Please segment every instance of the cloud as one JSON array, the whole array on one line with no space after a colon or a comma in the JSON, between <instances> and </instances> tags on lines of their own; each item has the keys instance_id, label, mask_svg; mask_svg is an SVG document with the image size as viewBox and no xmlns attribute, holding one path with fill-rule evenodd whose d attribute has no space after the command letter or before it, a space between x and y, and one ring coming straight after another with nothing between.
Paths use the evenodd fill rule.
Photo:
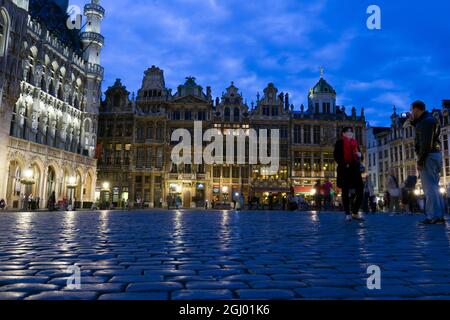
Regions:
<instances>
[{"instance_id":1,"label":"cloud","mask_svg":"<svg viewBox=\"0 0 450 320\"><path fill-rule=\"evenodd\" d=\"M408 106L411 97L424 99L429 104L438 102L446 97L450 75L446 70L450 67L443 40L450 32L450 26L442 23L431 32L429 26L435 26L439 13L429 12L422 16L423 24L403 26L410 22L404 16L392 15L388 12L398 12L398 4L393 1L380 0L380 5L383 9L383 29L379 32L368 31L366 27L366 6L343 1L338 3L326 0L307 1L303 0L124 0L120 1L101 1L107 12L102 28L106 41L101 57L105 68L104 88L111 85L117 77L132 91L138 90L141 84L144 71L153 64L164 69L168 88L176 88L189 75L195 76L198 83L204 87L211 85L214 96L219 96L232 80L240 88L248 101L255 100L256 92L262 92L268 82L273 82L280 91L289 92L297 109L303 104L307 104L307 92L319 79L319 67L325 67L325 79L337 89L339 105L363 107L390 112L393 104ZM417 0L412 0L407 7L424 10ZM75 0L70 3L82 6L87 0ZM382 112L372 114L383 122ZM442 12L450 8L450 4L443 5Z\"/></svg>"},{"instance_id":2,"label":"cloud","mask_svg":"<svg viewBox=\"0 0 450 320\"><path fill-rule=\"evenodd\" d=\"M381 89L392 89L396 86L392 80L384 79L378 79L380 80L376 80L369 82L367 82L355 80L350 80L346 82L345 87L346 90L360 90Z\"/></svg>"},{"instance_id":3,"label":"cloud","mask_svg":"<svg viewBox=\"0 0 450 320\"><path fill-rule=\"evenodd\" d=\"M410 94L405 92L389 92L382 94L373 99L374 102L389 104L398 108L400 108L404 109L408 108L412 100Z\"/></svg>"}]
</instances>

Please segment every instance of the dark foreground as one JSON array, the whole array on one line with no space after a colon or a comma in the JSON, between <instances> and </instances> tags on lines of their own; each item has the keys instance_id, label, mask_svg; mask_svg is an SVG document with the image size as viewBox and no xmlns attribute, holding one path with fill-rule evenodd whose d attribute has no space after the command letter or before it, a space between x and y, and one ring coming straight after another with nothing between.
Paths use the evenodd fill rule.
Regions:
<instances>
[{"instance_id":1,"label":"dark foreground","mask_svg":"<svg viewBox=\"0 0 450 320\"><path fill-rule=\"evenodd\" d=\"M134 212L20 213L0 213L0 299L138 299L142 300L169 299L406 299L450 298L450 230L448 226L418 226L421 216L403 216L393 217L386 215L369 216L365 223L345 222L343 216L335 213L225 212L140 211ZM367 289L367 268L373 264L381 268L381 290ZM81 288L73 290L66 285L73 283L74 269L70 266L79 266L81 273Z\"/></svg>"}]
</instances>

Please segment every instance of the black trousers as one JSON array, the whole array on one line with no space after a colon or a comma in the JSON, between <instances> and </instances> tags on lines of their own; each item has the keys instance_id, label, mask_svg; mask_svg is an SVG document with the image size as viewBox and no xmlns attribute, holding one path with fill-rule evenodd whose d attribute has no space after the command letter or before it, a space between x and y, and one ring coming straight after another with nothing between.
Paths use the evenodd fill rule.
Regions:
<instances>
[{"instance_id":1,"label":"black trousers","mask_svg":"<svg viewBox=\"0 0 450 320\"><path fill-rule=\"evenodd\" d=\"M342 200L344 208L346 215L354 214L354 215L358 214L359 210L360 209L363 202L364 191L363 186L359 186L355 188L352 189L356 192L350 196L350 188L346 187L342 189Z\"/></svg>"}]
</instances>

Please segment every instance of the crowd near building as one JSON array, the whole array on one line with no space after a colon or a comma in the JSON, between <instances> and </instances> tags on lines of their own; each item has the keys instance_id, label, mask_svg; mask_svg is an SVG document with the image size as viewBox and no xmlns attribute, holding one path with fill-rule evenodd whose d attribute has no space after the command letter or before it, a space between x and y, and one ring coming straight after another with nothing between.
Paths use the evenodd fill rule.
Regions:
<instances>
[{"instance_id":1,"label":"crowd near building","mask_svg":"<svg viewBox=\"0 0 450 320\"><path fill-rule=\"evenodd\" d=\"M80 207L90 207L95 200L95 191L97 172L95 154L97 139L97 126L99 105L101 101L101 85L104 71L100 64L100 55L104 40L100 28L105 12L97 0L93 0L84 7L85 27L83 31L70 27L67 13L68 1L32 0L1 0L0 8L0 104L0 198L6 200L9 208L25 208L31 203L36 207L45 208L52 197L58 202L75 203Z\"/></svg>"},{"instance_id":2,"label":"crowd near building","mask_svg":"<svg viewBox=\"0 0 450 320\"><path fill-rule=\"evenodd\" d=\"M377 127L367 126L367 154L366 161L368 174L374 186L376 194L380 197L387 189L387 180L389 175L393 174L398 180L400 187L403 185L408 177L418 177L416 156L414 142L414 129L407 119L405 114L399 114L395 106L391 118L391 127ZM440 185L442 194L448 193L447 188L450 182L450 148L449 144L450 130L450 100L442 100L442 108L430 108L429 110L439 122L441 126L441 148L444 165L442 169ZM419 181L416 191L417 195L424 195Z\"/></svg>"},{"instance_id":3,"label":"crowd near building","mask_svg":"<svg viewBox=\"0 0 450 320\"><path fill-rule=\"evenodd\" d=\"M308 106L301 106L296 110L290 102L289 94L280 91L270 82L261 95L257 94L255 101L248 105L238 88L233 82L219 98L213 99L211 87L204 89L190 76L174 92L165 86L164 71L152 65L145 73L141 88L136 96L128 91L119 79L106 92L106 97L100 109L98 139L98 192L102 201L121 207L124 203L152 207L165 207L178 200L182 207L203 207L209 204L226 207L238 197L259 199L260 204L267 203L270 195L276 205L289 193L301 194L305 197L312 197L315 191L314 186L318 180L329 180L335 185L335 163L333 157L334 144L343 127L352 127L363 150L365 145L365 121L364 110L358 115L354 107L348 113L344 107L336 105L336 90L323 78L323 72L318 82L308 93ZM173 131L180 128L186 128L192 132L196 121L202 122L203 128L216 128L225 136L238 134L240 130L278 129L280 138L279 169L275 174L268 172L264 164L228 164L212 165L187 163L180 165L172 164L171 153L174 143L170 141Z\"/></svg>"}]
</instances>

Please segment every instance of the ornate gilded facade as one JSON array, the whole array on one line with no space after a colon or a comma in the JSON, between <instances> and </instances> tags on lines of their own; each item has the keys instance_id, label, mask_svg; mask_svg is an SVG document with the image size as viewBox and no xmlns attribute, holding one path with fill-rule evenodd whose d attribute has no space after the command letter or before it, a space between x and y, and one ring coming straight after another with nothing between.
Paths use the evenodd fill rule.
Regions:
<instances>
[{"instance_id":1,"label":"ornate gilded facade","mask_svg":"<svg viewBox=\"0 0 450 320\"><path fill-rule=\"evenodd\" d=\"M15 11L21 11L10 15L16 19L23 19L18 23L11 23L15 27L20 26L21 30L10 30L3 28L4 37L16 37L6 46L11 50L1 59L15 62L14 69L15 78L7 78L2 87L16 90L2 101L2 118L3 116L1 143L3 149L0 169L1 189L0 198L5 198L10 208L20 208L24 199L30 196L40 199L39 206L45 208L50 195L55 192L57 202L64 199L77 201L77 206L89 206L95 199L96 169L95 153L97 142L97 130L98 112L101 99L101 84L103 77L103 68L100 64L100 54L104 40L100 30L100 25L105 13L98 0L93 0L84 7L84 16L87 22L83 32L67 28L67 1L16 1ZM21 32L19 37L13 33Z\"/></svg>"},{"instance_id":2,"label":"ornate gilded facade","mask_svg":"<svg viewBox=\"0 0 450 320\"><path fill-rule=\"evenodd\" d=\"M106 195L101 200L120 206L125 201L150 207L166 207L175 199L180 199L183 207L201 207L213 203L226 206L241 194L257 197L264 203L271 192L276 202L293 189L297 193L310 194L317 179L335 181L335 167L332 153L334 144L343 126L355 127L356 137L365 151L365 114L357 115L354 107L348 115L344 107L336 106L336 91L322 77L310 92L308 98L308 108L301 107L300 111L295 111L288 94L281 92L271 82L250 106L245 102L242 94L233 82L220 97L213 99L210 86L204 90L191 76L173 92L165 84L163 71L154 66L146 71L142 85L136 96L130 94L119 80L106 91L106 98L102 105L99 120L99 179L96 187ZM170 140L175 129L184 128L192 132L196 121L201 122L203 130L214 128L220 131L223 136L234 135L254 129L279 130L280 142L279 148L280 152L279 170L272 174L266 171L266 165L249 163L247 154L245 164L189 164L174 165L171 160L171 150L177 143ZM225 146L224 160L227 155Z\"/></svg>"}]
</instances>

